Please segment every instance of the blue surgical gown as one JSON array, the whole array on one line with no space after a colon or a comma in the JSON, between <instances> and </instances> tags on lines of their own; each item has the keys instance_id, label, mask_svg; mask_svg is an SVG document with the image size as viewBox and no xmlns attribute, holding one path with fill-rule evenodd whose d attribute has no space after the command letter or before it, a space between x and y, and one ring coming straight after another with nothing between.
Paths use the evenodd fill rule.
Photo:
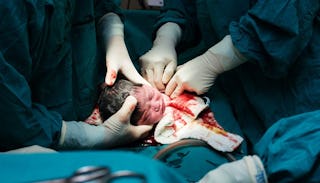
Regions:
<instances>
[{"instance_id":1,"label":"blue surgical gown","mask_svg":"<svg viewBox=\"0 0 320 183\"><path fill-rule=\"evenodd\" d=\"M84 120L92 111L96 101L99 83L103 82L105 66L104 61L100 57L96 31L96 22L104 13L120 11L112 1L96 1L86 0L82 1L68 0L22 0L0 0L0 6L0 114L1 118L0 139L0 150L3 151L35 144L47 147L52 147L57 143L60 135L62 120Z\"/></svg>"}]
</instances>

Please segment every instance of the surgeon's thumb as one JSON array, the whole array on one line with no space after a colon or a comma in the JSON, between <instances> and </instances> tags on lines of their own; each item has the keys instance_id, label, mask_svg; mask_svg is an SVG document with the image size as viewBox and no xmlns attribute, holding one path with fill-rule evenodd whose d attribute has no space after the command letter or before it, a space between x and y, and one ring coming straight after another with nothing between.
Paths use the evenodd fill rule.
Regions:
<instances>
[{"instance_id":1,"label":"surgeon's thumb","mask_svg":"<svg viewBox=\"0 0 320 183\"><path fill-rule=\"evenodd\" d=\"M105 82L108 86L112 86L116 80L117 78L118 71L116 69L110 68L111 69L107 68L107 73L105 78Z\"/></svg>"},{"instance_id":2,"label":"surgeon's thumb","mask_svg":"<svg viewBox=\"0 0 320 183\"><path fill-rule=\"evenodd\" d=\"M132 96L128 96L125 101L124 103L118 112L116 113L119 118L118 117L119 121L120 121L124 123L129 123L130 121L131 115L133 112L137 104L137 102L136 98Z\"/></svg>"}]
</instances>

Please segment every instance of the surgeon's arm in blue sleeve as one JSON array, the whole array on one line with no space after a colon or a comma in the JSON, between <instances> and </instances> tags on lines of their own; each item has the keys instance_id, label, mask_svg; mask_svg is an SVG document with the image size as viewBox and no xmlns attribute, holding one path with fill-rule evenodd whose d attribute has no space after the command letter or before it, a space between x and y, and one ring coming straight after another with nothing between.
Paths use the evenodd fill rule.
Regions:
<instances>
[{"instance_id":1,"label":"surgeon's arm in blue sleeve","mask_svg":"<svg viewBox=\"0 0 320 183\"><path fill-rule=\"evenodd\" d=\"M274 0L269 1L259 1L249 10L247 14L242 17L239 22L232 22L229 28L233 43L240 53L247 57L251 61L255 61L261 68L265 74L273 78L277 78L285 76L296 59L307 45L311 38L314 27L314 22L318 14L320 3L318 0L305 1L301 0L286 0L278 3ZM295 5L299 3L302 5Z\"/></svg>"},{"instance_id":2,"label":"surgeon's arm in blue sleeve","mask_svg":"<svg viewBox=\"0 0 320 183\"><path fill-rule=\"evenodd\" d=\"M123 14L121 9L118 3L114 0L96 0L95 3L95 14L96 22L98 23L100 18L106 14L109 13L114 13L118 15L121 19L122 20L124 19Z\"/></svg>"},{"instance_id":3,"label":"surgeon's arm in blue sleeve","mask_svg":"<svg viewBox=\"0 0 320 183\"><path fill-rule=\"evenodd\" d=\"M106 127L89 125L83 122L62 122L61 116L57 113L48 110L42 105L32 102L30 87L25 79L17 70L7 63L0 51L0 99L1 103L0 108L1 119L0 138L1 143L0 148L1 151L5 151L22 147L33 145L37 145L60 149L85 149L102 147L108 147L106 143L107 141L110 147L112 145L116 145L117 141L112 141L111 133L107 133ZM62 144L62 136L64 140Z\"/></svg>"},{"instance_id":4,"label":"surgeon's arm in blue sleeve","mask_svg":"<svg viewBox=\"0 0 320 183\"><path fill-rule=\"evenodd\" d=\"M177 49L182 50L186 49L187 48L191 45L195 45L197 41L199 41L197 37L193 36L199 34L198 29L198 23L196 17L197 12L196 11L196 1L184 0L177 0L173 1L169 0L165 0L164 5L159 16L156 21L154 28L153 35L155 39L157 31L164 23L171 22L176 24L180 26L182 30L181 39L181 44L178 45Z\"/></svg>"},{"instance_id":5,"label":"surgeon's arm in blue sleeve","mask_svg":"<svg viewBox=\"0 0 320 183\"><path fill-rule=\"evenodd\" d=\"M44 106L32 102L30 88L24 76L19 73L12 65L8 64L1 52L0 53L0 110L1 118L0 139L1 143L0 147L1 151L37 144L42 146L49 147L58 142L59 138L60 130L62 126L62 119L58 113L48 111Z\"/></svg>"}]
</instances>

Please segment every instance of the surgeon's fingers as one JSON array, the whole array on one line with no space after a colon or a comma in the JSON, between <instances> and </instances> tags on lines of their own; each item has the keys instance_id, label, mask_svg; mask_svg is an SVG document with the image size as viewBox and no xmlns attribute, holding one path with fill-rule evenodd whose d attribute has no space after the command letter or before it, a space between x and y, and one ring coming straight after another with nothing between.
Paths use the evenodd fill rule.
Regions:
<instances>
[{"instance_id":1,"label":"surgeon's fingers","mask_svg":"<svg viewBox=\"0 0 320 183\"><path fill-rule=\"evenodd\" d=\"M170 62L166 67L163 74L162 78L162 82L165 84L167 84L173 75L175 71L176 67L176 62Z\"/></svg>"},{"instance_id":2,"label":"surgeon's fingers","mask_svg":"<svg viewBox=\"0 0 320 183\"><path fill-rule=\"evenodd\" d=\"M171 98L175 98L181 94L182 94L185 88L184 89L184 85L179 84L181 85L178 84L176 88L174 90L170 96Z\"/></svg>"},{"instance_id":3,"label":"surgeon's fingers","mask_svg":"<svg viewBox=\"0 0 320 183\"><path fill-rule=\"evenodd\" d=\"M148 81L146 72L145 68L141 68L141 71L140 69L142 77Z\"/></svg>"},{"instance_id":4,"label":"surgeon's fingers","mask_svg":"<svg viewBox=\"0 0 320 183\"><path fill-rule=\"evenodd\" d=\"M147 77L146 77L148 82L154 87L155 87L154 78L153 69L148 69L150 68L146 69L146 73Z\"/></svg>"},{"instance_id":5,"label":"surgeon's fingers","mask_svg":"<svg viewBox=\"0 0 320 183\"><path fill-rule=\"evenodd\" d=\"M107 63L107 71L105 79L105 82L108 86L112 86L114 83L117 77L118 71L118 69L113 68L110 63L109 66Z\"/></svg>"},{"instance_id":6,"label":"surgeon's fingers","mask_svg":"<svg viewBox=\"0 0 320 183\"><path fill-rule=\"evenodd\" d=\"M133 64L131 64L121 69L122 74L129 80L135 83L146 84L146 85L150 85L150 83L141 76L135 68Z\"/></svg>"},{"instance_id":7,"label":"surgeon's fingers","mask_svg":"<svg viewBox=\"0 0 320 183\"><path fill-rule=\"evenodd\" d=\"M177 83L175 79L175 77L173 77L169 82L166 87L165 92L165 93L167 96L171 96L172 92L174 91L178 84Z\"/></svg>"},{"instance_id":8,"label":"surgeon's fingers","mask_svg":"<svg viewBox=\"0 0 320 183\"><path fill-rule=\"evenodd\" d=\"M154 83L156 87L159 91L163 91L165 88L165 86L162 81L162 77L164 72L164 65L162 64L157 64L154 68Z\"/></svg>"},{"instance_id":9,"label":"surgeon's fingers","mask_svg":"<svg viewBox=\"0 0 320 183\"><path fill-rule=\"evenodd\" d=\"M136 98L132 96L128 96L119 111L118 111L113 115L117 116L118 120L123 123L129 123L131 116L131 115L135 108L137 104L137 102Z\"/></svg>"},{"instance_id":10,"label":"surgeon's fingers","mask_svg":"<svg viewBox=\"0 0 320 183\"><path fill-rule=\"evenodd\" d=\"M185 64L177 66L176 71L180 70L184 65Z\"/></svg>"},{"instance_id":11,"label":"surgeon's fingers","mask_svg":"<svg viewBox=\"0 0 320 183\"><path fill-rule=\"evenodd\" d=\"M137 104L137 102L136 98L132 96L128 96L125 101L124 103L118 112L114 114L121 123L127 124L130 126L131 130L130 130L134 138L139 138L147 136L149 131L152 129L152 126L148 125L134 126L130 124L130 119L133 112L134 111Z\"/></svg>"}]
</instances>

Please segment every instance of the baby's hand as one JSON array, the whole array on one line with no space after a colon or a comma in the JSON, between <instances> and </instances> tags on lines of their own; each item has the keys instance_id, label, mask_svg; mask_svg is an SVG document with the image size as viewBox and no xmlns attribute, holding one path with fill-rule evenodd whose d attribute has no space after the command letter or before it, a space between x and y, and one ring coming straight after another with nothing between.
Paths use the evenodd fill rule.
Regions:
<instances>
[{"instance_id":1,"label":"baby's hand","mask_svg":"<svg viewBox=\"0 0 320 183\"><path fill-rule=\"evenodd\" d=\"M103 123L102 118L101 118L98 106L96 106L91 114L85 121L87 123L93 125L99 125Z\"/></svg>"}]
</instances>

